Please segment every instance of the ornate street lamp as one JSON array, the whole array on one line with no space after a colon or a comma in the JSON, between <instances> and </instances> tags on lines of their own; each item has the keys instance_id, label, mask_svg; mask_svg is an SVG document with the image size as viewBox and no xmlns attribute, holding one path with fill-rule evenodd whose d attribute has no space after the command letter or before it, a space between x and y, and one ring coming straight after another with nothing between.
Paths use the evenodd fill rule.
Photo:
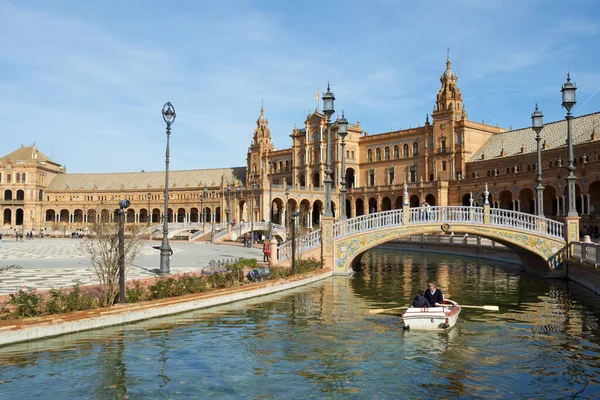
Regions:
<instances>
[{"instance_id":1,"label":"ornate street lamp","mask_svg":"<svg viewBox=\"0 0 600 400\"><path fill-rule=\"evenodd\" d=\"M151 204L151 198L152 194L150 192L147 194L148 206L147 224L148 228L150 225L151 215L151 208L150 210Z\"/></svg>"},{"instance_id":2,"label":"ornate street lamp","mask_svg":"<svg viewBox=\"0 0 600 400\"><path fill-rule=\"evenodd\" d=\"M544 216L543 207L543 192L544 188L542 184L542 175L541 152L541 137L540 133L544 125L543 120L543 115L538 109L537 103L535 109L531 116L532 123L532 127L536 134L537 150L537 164L536 171L537 175L536 179L537 183L536 189L537 199L537 216L542 217Z\"/></svg>"},{"instance_id":3,"label":"ornate street lamp","mask_svg":"<svg viewBox=\"0 0 600 400\"><path fill-rule=\"evenodd\" d=\"M343 220L347 219L346 200L346 191L347 193L346 184L345 157L345 138L347 135L347 131L348 121L344 118L344 113L342 110L342 117L337 121L338 129L338 134L341 138L341 156L342 162L341 167L342 171L340 195L341 210L341 214L340 219Z\"/></svg>"},{"instance_id":4,"label":"ornate street lamp","mask_svg":"<svg viewBox=\"0 0 600 400\"><path fill-rule=\"evenodd\" d=\"M326 165L325 173L326 173L325 183L326 187L325 196L325 210L323 215L327 217L332 217L333 215L331 207L331 198L332 180L331 176L332 172L331 167L331 136L330 132L331 128L331 117L334 112L334 103L335 99L334 94L330 91L330 87L328 82L327 91L323 96L323 111L327 118L327 132Z\"/></svg>"},{"instance_id":5,"label":"ornate street lamp","mask_svg":"<svg viewBox=\"0 0 600 400\"><path fill-rule=\"evenodd\" d=\"M216 210L213 211L211 208L211 244L214 244L215 238L215 224ZM214 196L214 190L213 193L213 198ZM213 207L214 209L214 205L213 203Z\"/></svg>"},{"instance_id":6,"label":"ornate street lamp","mask_svg":"<svg viewBox=\"0 0 600 400\"><path fill-rule=\"evenodd\" d=\"M206 215L207 201L208 190L205 184L203 191L203 198L202 196L203 202L202 216L203 222L203 232L205 232Z\"/></svg>"},{"instance_id":7,"label":"ornate street lamp","mask_svg":"<svg viewBox=\"0 0 600 400\"><path fill-rule=\"evenodd\" d=\"M268 236L269 242L271 241L272 237L272 220L273 216L272 205L272 175L274 171L275 161L271 160L269 162L270 167L269 174L269 217Z\"/></svg>"},{"instance_id":8,"label":"ornate street lamp","mask_svg":"<svg viewBox=\"0 0 600 400\"><path fill-rule=\"evenodd\" d=\"M168 187L169 165L169 161L170 151L169 142L171 130L171 126L174 122L176 117L176 113L173 105L169 102L164 104L162 111L163 118L166 124L166 133L167 137L166 152L166 158L164 202L163 231L163 236L160 248L160 268L159 272L162 274L166 274L170 273L170 255L173 253L168 241Z\"/></svg>"},{"instance_id":9,"label":"ornate street lamp","mask_svg":"<svg viewBox=\"0 0 600 400\"><path fill-rule=\"evenodd\" d=\"M230 219L231 210L230 207L230 198L232 187L232 186L229 182L226 189L227 191L227 207L226 211L227 219L227 224L229 227L231 222Z\"/></svg>"},{"instance_id":10,"label":"ornate street lamp","mask_svg":"<svg viewBox=\"0 0 600 400\"><path fill-rule=\"evenodd\" d=\"M292 235L291 248L292 253L291 264L291 274L295 274L295 261L296 245L295 232L296 218L298 217L299 213L298 211L293 211L291 217L291 225L292 223L291 230Z\"/></svg>"},{"instance_id":11,"label":"ornate street lamp","mask_svg":"<svg viewBox=\"0 0 600 400\"><path fill-rule=\"evenodd\" d=\"M567 216L569 217L578 216L575 203L575 186L576 178L574 174L575 168L574 163L572 129L572 121L571 109L576 103L576 86L571 82L569 73L568 73L566 82L562 87L562 105L567 111L566 119L567 121L567 132L568 154L568 163L567 167L568 175L566 178L567 182L568 202L568 207Z\"/></svg>"}]
</instances>

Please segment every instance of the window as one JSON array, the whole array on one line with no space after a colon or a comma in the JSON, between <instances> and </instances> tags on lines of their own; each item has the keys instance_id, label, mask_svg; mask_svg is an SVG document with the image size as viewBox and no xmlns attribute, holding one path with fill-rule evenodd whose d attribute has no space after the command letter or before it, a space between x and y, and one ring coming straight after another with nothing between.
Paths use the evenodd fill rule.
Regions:
<instances>
[{"instance_id":1,"label":"window","mask_svg":"<svg viewBox=\"0 0 600 400\"><path fill-rule=\"evenodd\" d=\"M447 169L447 163L446 161L442 161L442 171L446 171Z\"/></svg>"},{"instance_id":2,"label":"window","mask_svg":"<svg viewBox=\"0 0 600 400\"><path fill-rule=\"evenodd\" d=\"M462 140L461 133L457 133L456 136L456 144L460 146L462 144Z\"/></svg>"},{"instance_id":3,"label":"window","mask_svg":"<svg viewBox=\"0 0 600 400\"><path fill-rule=\"evenodd\" d=\"M434 179L434 174L429 174L429 181L433 181Z\"/></svg>"},{"instance_id":4,"label":"window","mask_svg":"<svg viewBox=\"0 0 600 400\"><path fill-rule=\"evenodd\" d=\"M403 145L403 157L409 157L409 148L408 144L404 144L406 145Z\"/></svg>"},{"instance_id":5,"label":"window","mask_svg":"<svg viewBox=\"0 0 600 400\"><path fill-rule=\"evenodd\" d=\"M376 159L377 161L381 161L381 150L382 149L378 148L376 150Z\"/></svg>"},{"instance_id":6,"label":"window","mask_svg":"<svg viewBox=\"0 0 600 400\"><path fill-rule=\"evenodd\" d=\"M416 167L411 167L410 174L410 182L415 183L416 181Z\"/></svg>"},{"instance_id":7,"label":"window","mask_svg":"<svg viewBox=\"0 0 600 400\"><path fill-rule=\"evenodd\" d=\"M346 150L346 153L345 158L348 159L350 158L350 151L348 150Z\"/></svg>"},{"instance_id":8,"label":"window","mask_svg":"<svg viewBox=\"0 0 600 400\"><path fill-rule=\"evenodd\" d=\"M11 174L7 174L7 178L6 181L7 183L11 183Z\"/></svg>"},{"instance_id":9,"label":"window","mask_svg":"<svg viewBox=\"0 0 600 400\"><path fill-rule=\"evenodd\" d=\"M21 177L20 173L17 173L16 176L16 183L20 183L21 179Z\"/></svg>"},{"instance_id":10,"label":"window","mask_svg":"<svg viewBox=\"0 0 600 400\"><path fill-rule=\"evenodd\" d=\"M399 159L400 157L400 150L399 146L395 145L397 146L394 146L394 157L395 159Z\"/></svg>"},{"instance_id":11,"label":"window","mask_svg":"<svg viewBox=\"0 0 600 400\"><path fill-rule=\"evenodd\" d=\"M446 140L442 140L441 143L441 152L444 152L445 154L446 150Z\"/></svg>"},{"instance_id":12,"label":"window","mask_svg":"<svg viewBox=\"0 0 600 400\"><path fill-rule=\"evenodd\" d=\"M369 170L369 176L368 178L369 186L375 186L375 171L376 170L373 169Z\"/></svg>"},{"instance_id":13,"label":"window","mask_svg":"<svg viewBox=\"0 0 600 400\"><path fill-rule=\"evenodd\" d=\"M418 147L419 147L418 143L414 143L413 146L413 156L418 156L419 150L418 152Z\"/></svg>"},{"instance_id":14,"label":"window","mask_svg":"<svg viewBox=\"0 0 600 400\"><path fill-rule=\"evenodd\" d=\"M390 160L390 151L389 147L385 147L385 160Z\"/></svg>"},{"instance_id":15,"label":"window","mask_svg":"<svg viewBox=\"0 0 600 400\"><path fill-rule=\"evenodd\" d=\"M393 168L390 168L389 171L389 184L391 185L395 184L395 172Z\"/></svg>"},{"instance_id":16,"label":"window","mask_svg":"<svg viewBox=\"0 0 600 400\"><path fill-rule=\"evenodd\" d=\"M486 176L489 177L491 176L491 171L489 170L486 171Z\"/></svg>"},{"instance_id":17,"label":"window","mask_svg":"<svg viewBox=\"0 0 600 400\"><path fill-rule=\"evenodd\" d=\"M549 163L548 167L551 168L553 167L553 162L551 161L549 161Z\"/></svg>"},{"instance_id":18,"label":"window","mask_svg":"<svg viewBox=\"0 0 600 400\"><path fill-rule=\"evenodd\" d=\"M354 159L355 159L355 152L353 151L351 151L351 158Z\"/></svg>"},{"instance_id":19,"label":"window","mask_svg":"<svg viewBox=\"0 0 600 400\"><path fill-rule=\"evenodd\" d=\"M373 156L372 151L373 150L369 149L367 154L367 158L369 162L372 162L373 160Z\"/></svg>"}]
</instances>

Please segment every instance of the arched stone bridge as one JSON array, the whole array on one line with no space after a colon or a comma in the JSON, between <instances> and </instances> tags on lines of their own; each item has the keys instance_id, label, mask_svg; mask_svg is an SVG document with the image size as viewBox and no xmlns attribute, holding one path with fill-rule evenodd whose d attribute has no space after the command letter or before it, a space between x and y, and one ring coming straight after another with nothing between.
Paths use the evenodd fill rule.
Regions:
<instances>
[{"instance_id":1,"label":"arched stone bridge","mask_svg":"<svg viewBox=\"0 0 600 400\"><path fill-rule=\"evenodd\" d=\"M565 224L552 220L524 213L488 207L480 207L451 206L410 208L406 206L400 209L365 215L334 223L333 218L323 218L323 228L297 239L296 256L323 258L326 267L331 267L335 274L347 274L352 272L353 263L359 262L362 254L371 248L395 239L416 234L442 234L447 233L480 235L494 240L514 250L528 267L541 268L554 275L562 275L564 271L562 265L566 255ZM291 264L291 242L287 242L277 248L278 263Z\"/></svg>"}]
</instances>

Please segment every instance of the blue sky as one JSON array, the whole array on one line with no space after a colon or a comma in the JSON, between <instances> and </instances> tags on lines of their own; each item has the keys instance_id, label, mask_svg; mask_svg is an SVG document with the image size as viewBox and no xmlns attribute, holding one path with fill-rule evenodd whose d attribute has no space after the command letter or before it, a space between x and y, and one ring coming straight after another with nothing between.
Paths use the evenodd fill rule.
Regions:
<instances>
[{"instance_id":1,"label":"blue sky","mask_svg":"<svg viewBox=\"0 0 600 400\"><path fill-rule=\"evenodd\" d=\"M569 70L578 87L574 116L600 111L600 9L596 1L521 0L517 1L472 0L415 2L386 0L354 1L202 1L106 0L101 2L0 0L0 118L4 133L0 153L6 154L22 145L36 143L39 149L72 172L164 171L166 135L160 110L166 101L171 101L178 112L171 136L171 169L213 168L243 165L263 99L275 147L288 148L294 123L302 126L307 114L315 109L317 88L323 93L329 80L336 97L336 108L371 134L422 125L426 114L432 111L446 59L448 47L470 119L512 128L528 126L536 101L548 122L564 118L560 90Z\"/></svg>"}]
</instances>

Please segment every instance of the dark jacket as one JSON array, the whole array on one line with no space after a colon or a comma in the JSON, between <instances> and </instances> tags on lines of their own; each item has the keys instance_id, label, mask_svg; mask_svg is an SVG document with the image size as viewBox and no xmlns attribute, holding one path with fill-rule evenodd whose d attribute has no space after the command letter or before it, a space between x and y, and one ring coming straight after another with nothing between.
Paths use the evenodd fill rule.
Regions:
<instances>
[{"instance_id":1,"label":"dark jacket","mask_svg":"<svg viewBox=\"0 0 600 400\"><path fill-rule=\"evenodd\" d=\"M431 307L431 305L429 301L422 295L417 295L413 300L413 307Z\"/></svg>"},{"instance_id":2,"label":"dark jacket","mask_svg":"<svg viewBox=\"0 0 600 400\"><path fill-rule=\"evenodd\" d=\"M443 301L443 297L442 293L439 288L436 288L436 290L432 295L429 289L426 290L424 295L431 305L431 306L435 306L435 303L442 303Z\"/></svg>"}]
</instances>

